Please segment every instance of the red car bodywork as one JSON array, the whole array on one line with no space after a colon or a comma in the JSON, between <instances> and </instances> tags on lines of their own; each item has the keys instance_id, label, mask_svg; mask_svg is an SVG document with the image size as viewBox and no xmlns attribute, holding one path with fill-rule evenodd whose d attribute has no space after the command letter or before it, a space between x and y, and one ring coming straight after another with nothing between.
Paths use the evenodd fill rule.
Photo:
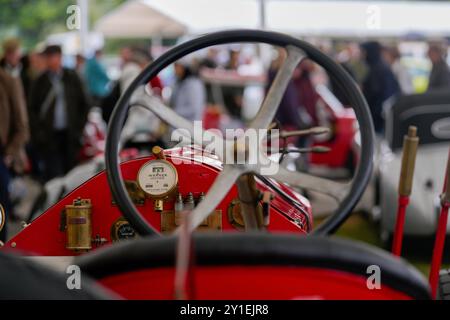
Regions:
<instances>
[{"instance_id":1,"label":"red car bodywork","mask_svg":"<svg viewBox=\"0 0 450 320\"><path fill-rule=\"evenodd\" d=\"M357 161L357 155L353 149L353 144L356 131L356 120L353 109L348 108L344 108L340 110L334 110L330 109L332 132L332 137L325 141L321 141L313 140L313 146L327 146L331 151L324 153L311 153L309 158L312 165L326 166L332 168L343 168L349 165L354 165Z\"/></svg>"},{"instance_id":2,"label":"red car bodywork","mask_svg":"<svg viewBox=\"0 0 450 320\"><path fill-rule=\"evenodd\" d=\"M367 277L337 270L316 268L280 266L237 266L216 266L212 267L200 266L195 266L195 291L194 296L189 298L201 300L328 300L411 300L409 296L384 285L380 290L368 290L367 285ZM126 299L141 300L169 300L174 298L174 291L173 280L175 276L175 268L161 268L147 269L110 276L103 278L100 283Z\"/></svg>"}]
</instances>

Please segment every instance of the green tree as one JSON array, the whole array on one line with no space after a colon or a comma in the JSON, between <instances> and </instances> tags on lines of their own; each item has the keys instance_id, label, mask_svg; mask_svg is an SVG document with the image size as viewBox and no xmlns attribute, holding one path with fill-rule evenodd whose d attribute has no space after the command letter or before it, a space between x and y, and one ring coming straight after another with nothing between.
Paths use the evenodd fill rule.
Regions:
<instances>
[{"instance_id":1,"label":"green tree","mask_svg":"<svg viewBox=\"0 0 450 320\"><path fill-rule=\"evenodd\" d=\"M56 32L63 32L67 31L66 23L67 15L67 7L74 4L77 4L77 0L0 0L0 41L9 36L16 36L22 39L23 43L26 48L32 48L38 43L44 40L50 34ZM90 16L90 25L92 26L97 19L123 2L125 0L89 0Z\"/></svg>"},{"instance_id":2,"label":"green tree","mask_svg":"<svg viewBox=\"0 0 450 320\"><path fill-rule=\"evenodd\" d=\"M36 1L16 0L0 0L0 29L8 31L3 36L15 35L21 39L26 47L32 47L37 43L45 39L46 35L52 32L61 31L65 31L66 9L74 1L66 0L40 0Z\"/></svg>"}]
</instances>

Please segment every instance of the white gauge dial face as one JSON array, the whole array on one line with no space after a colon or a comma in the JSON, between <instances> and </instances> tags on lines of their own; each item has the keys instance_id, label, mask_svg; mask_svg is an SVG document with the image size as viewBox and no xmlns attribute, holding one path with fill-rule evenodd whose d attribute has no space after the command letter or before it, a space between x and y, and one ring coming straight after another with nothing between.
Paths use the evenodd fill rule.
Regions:
<instances>
[{"instance_id":1,"label":"white gauge dial face","mask_svg":"<svg viewBox=\"0 0 450 320\"><path fill-rule=\"evenodd\" d=\"M164 160L152 160L143 165L140 170L138 174L138 183L141 189L147 194L153 197L163 196L172 191L176 187L178 178L176 170L174 166L168 162Z\"/></svg>"}]
</instances>

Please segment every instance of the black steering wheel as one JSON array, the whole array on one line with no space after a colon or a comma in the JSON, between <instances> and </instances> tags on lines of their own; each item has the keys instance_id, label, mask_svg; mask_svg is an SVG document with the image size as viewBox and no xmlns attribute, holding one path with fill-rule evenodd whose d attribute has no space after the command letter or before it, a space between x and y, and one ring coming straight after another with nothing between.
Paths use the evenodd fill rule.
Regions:
<instances>
[{"instance_id":1,"label":"black steering wheel","mask_svg":"<svg viewBox=\"0 0 450 320\"><path fill-rule=\"evenodd\" d=\"M267 129L273 120L285 90L291 78L293 71L302 59L308 58L322 66L335 81L354 109L359 125L361 140L361 151L360 160L351 183L344 184L303 173L289 171L279 165L276 173L271 173L269 177L293 186L320 192L332 196L340 202L338 207L332 215L316 229L312 233L321 235L334 233L350 214L362 195L371 177L373 164L374 132L371 116L366 102L357 85L345 70L326 55L308 43L280 33L252 30L233 30L209 34L186 42L167 51L146 68L132 83L120 98L114 110L109 124L106 148L106 165L108 182L118 206L125 217L140 235L155 235L159 234L141 215L134 205L127 192L121 175L119 161L119 144L121 131L125 121L133 93L137 90L145 90L145 85L162 70L179 59L191 53L211 46L242 42L261 43L282 47L287 51L287 57L278 72L258 113L249 125L250 129ZM189 229L193 230L213 211L235 183L240 174L253 173L262 176L267 176L266 168L258 160L256 164L246 160L243 164L224 164L223 169L207 193L205 199L192 210ZM159 100L148 95L148 98L152 100L148 108L160 118L174 128L183 128L192 134L195 143L202 145L214 139L223 139L208 131L203 131L201 137L194 135L194 125L164 105ZM225 149L219 157L222 161L228 156L237 152L247 153L245 142L238 139L235 144ZM259 156L266 163L272 164L272 160L260 151Z\"/></svg>"}]
</instances>

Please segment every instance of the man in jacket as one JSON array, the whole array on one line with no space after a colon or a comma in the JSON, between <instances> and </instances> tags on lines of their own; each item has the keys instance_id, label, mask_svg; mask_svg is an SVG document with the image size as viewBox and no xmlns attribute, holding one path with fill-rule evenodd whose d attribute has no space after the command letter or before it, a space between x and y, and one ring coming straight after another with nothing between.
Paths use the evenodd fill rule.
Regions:
<instances>
[{"instance_id":1,"label":"man in jacket","mask_svg":"<svg viewBox=\"0 0 450 320\"><path fill-rule=\"evenodd\" d=\"M19 165L19 162L24 161L22 156L24 146L27 141L29 136L28 125L28 119L21 85L19 79L15 79L0 68L0 161L0 204L2 204L7 214L12 210L9 195L9 181L10 183L9 169L13 166ZM6 241L6 226L0 233L0 241Z\"/></svg>"},{"instance_id":2,"label":"man in jacket","mask_svg":"<svg viewBox=\"0 0 450 320\"><path fill-rule=\"evenodd\" d=\"M3 56L0 60L0 68L2 68L10 75L14 78L19 78L21 82L25 96L28 94L30 86L32 79L29 68L26 64L28 56L22 56L21 44L19 40L14 38L4 40L3 45Z\"/></svg>"},{"instance_id":3,"label":"man in jacket","mask_svg":"<svg viewBox=\"0 0 450 320\"><path fill-rule=\"evenodd\" d=\"M180 61L177 61L174 65L177 81L173 89L171 100L171 105L176 113L191 121L201 121L203 118L204 111L206 104L206 91L203 83L196 73L196 71L188 60L184 60Z\"/></svg>"},{"instance_id":4,"label":"man in jacket","mask_svg":"<svg viewBox=\"0 0 450 320\"><path fill-rule=\"evenodd\" d=\"M385 61L383 61L382 56L381 45L377 42L366 42L361 46L365 55L365 59L368 66L368 72L363 82L362 87L363 93L368 103L372 116L376 133L382 134L384 130L384 120L382 115L383 111L383 103L388 99L400 93L400 87L392 71Z\"/></svg>"},{"instance_id":5,"label":"man in jacket","mask_svg":"<svg viewBox=\"0 0 450 320\"><path fill-rule=\"evenodd\" d=\"M59 46L51 45L45 49L44 54L47 64L47 71L37 78L32 87L29 104L31 121L32 137L41 154L45 181L63 175L76 165L78 153L81 146L81 137L90 107L89 101L81 81L76 72L62 67L62 52Z\"/></svg>"},{"instance_id":6,"label":"man in jacket","mask_svg":"<svg viewBox=\"0 0 450 320\"><path fill-rule=\"evenodd\" d=\"M428 55L432 63L432 69L429 78L428 91L433 90L445 89L450 90L450 71L448 66L445 60L445 56L443 48L439 45L435 44L431 44L428 51Z\"/></svg>"}]
</instances>

